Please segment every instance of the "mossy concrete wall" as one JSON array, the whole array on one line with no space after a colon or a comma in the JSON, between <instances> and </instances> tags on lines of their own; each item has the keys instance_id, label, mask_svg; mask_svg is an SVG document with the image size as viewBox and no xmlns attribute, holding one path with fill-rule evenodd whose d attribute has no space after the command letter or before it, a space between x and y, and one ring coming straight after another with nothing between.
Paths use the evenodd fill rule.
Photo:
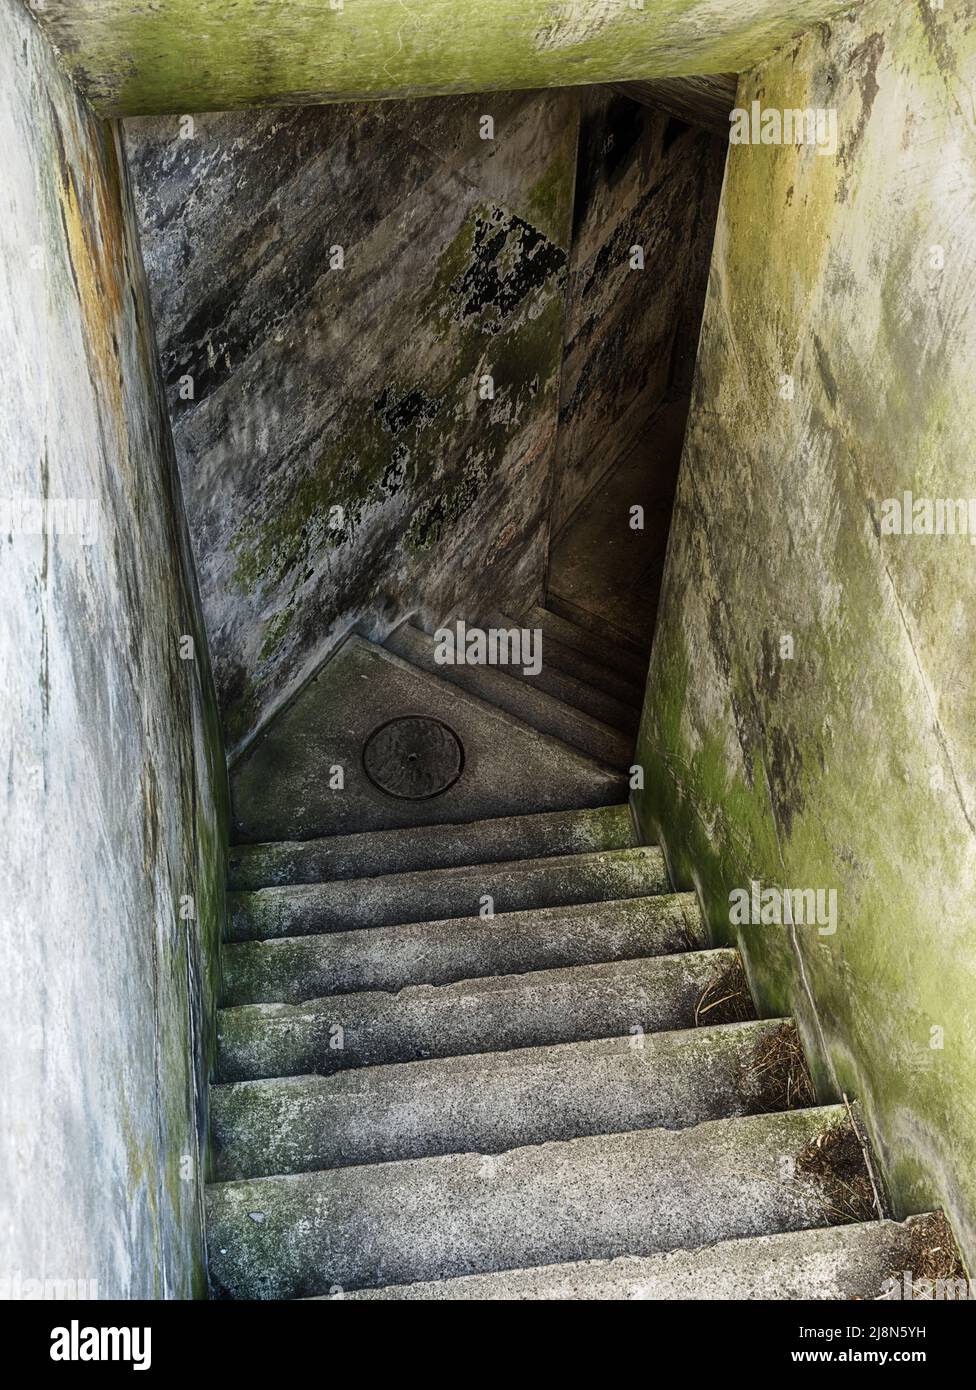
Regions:
<instances>
[{"instance_id":1,"label":"mossy concrete wall","mask_svg":"<svg viewBox=\"0 0 976 1390\"><path fill-rule=\"evenodd\" d=\"M741 80L739 106L837 108L839 144L834 157L808 146L736 145L730 151L639 754L648 782L636 801L645 832L665 844L678 885L700 890L716 940L739 939L764 1011L797 1014L824 1099L842 1092L861 1101L898 1213L945 1205L972 1264L976 1252L976 920L973 909L976 880L976 553L968 536L887 535L882 503L907 491L932 499L973 497L976 357L976 12L962 0L897 5L871 2L853 15L813 31ZM729 893L754 880L766 886L836 890L837 926L730 925Z\"/></svg>"},{"instance_id":2,"label":"mossy concrete wall","mask_svg":"<svg viewBox=\"0 0 976 1390\"><path fill-rule=\"evenodd\" d=\"M536 88L660 76L738 72L804 29L842 9L849 0L592 0L417 0L310 0L283 4L278 0L160 0L30 0L81 90L101 113L114 116L227 110L250 106Z\"/></svg>"},{"instance_id":3,"label":"mossy concrete wall","mask_svg":"<svg viewBox=\"0 0 976 1390\"><path fill-rule=\"evenodd\" d=\"M645 447L652 468L653 440L645 437L648 420L672 388L687 398L691 383L728 138L693 126L603 86L583 93L567 309L565 356L561 378L558 460L553 493L552 532L557 535L596 483L637 445Z\"/></svg>"},{"instance_id":4,"label":"mossy concrete wall","mask_svg":"<svg viewBox=\"0 0 976 1390\"><path fill-rule=\"evenodd\" d=\"M207 1080L225 876L226 792L222 747L119 133L93 118L18 0L0 0L0 140L4 161L0 257L0 670L3 852L0 856L0 1059L0 1296L180 1297L204 1292L202 1205Z\"/></svg>"},{"instance_id":5,"label":"mossy concrete wall","mask_svg":"<svg viewBox=\"0 0 976 1390\"><path fill-rule=\"evenodd\" d=\"M418 608L437 621L462 597L472 613L507 601L527 606L542 593L554 448L578 120L576 94L549 92L277 111L126 123L156 324L228 744L239 748L352 628L379 639Z\"/></svg>"}]
</instances>

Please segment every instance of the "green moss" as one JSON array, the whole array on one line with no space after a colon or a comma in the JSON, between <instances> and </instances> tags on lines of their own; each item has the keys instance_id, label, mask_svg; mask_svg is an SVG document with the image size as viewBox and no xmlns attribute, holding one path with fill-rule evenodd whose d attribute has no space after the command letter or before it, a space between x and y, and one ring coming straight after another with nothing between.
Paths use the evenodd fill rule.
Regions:
<instances>
[{"instance_id":1,"label":"green moss","mask_svg":"<svg viewBox=\"0 0 976 1390\"><path fill-rule=\"evenodd\" d=\"M40 15L83 91L103 115L162 114L312 101L540 87L743 70L797 34L846 7L846 0L769 0L746 11L734 0L710 8L708 26L700 24L700 0L656 0L642 9L574 3L555 8L550 0L526 0L502 14L476 0L433 0L420 13L392 0L357 0L340 11L323 2L302 9L256 0L229 9L196 0L172 0L160 11L129 0L48 0Z\"/></svg>"},{"instance_id":2,"label":"green moss","mask_svg":"<svg viewBox=\"0 0 976 1390\"><path fill-rule=\"evenodd\" d=\"M265 622L264 627L262 644L259 655L259 660L263 662L268 660L276 654L295 619L296 613L294 608L289 607L276 614Z\"/></svg>"},{"instance_id":3,"label":"green moss","mask_svg":"<svg viewBox=\"0 0 976 1390\"><path fill-rule=\"evenodd\" d=\"M557 245L568 249L571 229L572 209L572 192L574 185L576 154L575 129L574 138L570 147L563 150L552 160L546 170L529 191L526 201L524 214L527 220L540 230Z\"/></svg>"}]
</instances>

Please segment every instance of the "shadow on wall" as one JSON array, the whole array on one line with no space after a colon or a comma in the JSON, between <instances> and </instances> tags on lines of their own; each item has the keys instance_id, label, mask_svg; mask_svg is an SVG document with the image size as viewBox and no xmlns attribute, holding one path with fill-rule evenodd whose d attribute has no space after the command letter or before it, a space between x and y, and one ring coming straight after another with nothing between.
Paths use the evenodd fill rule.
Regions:
<instances>
[{"instance_id":1,"label":"shadow on wall","mask_svg":"<svg viewBox=\"0 0 976 1390\"><path fill-rule=\"evenodd\" d=\"M557 466L552 515L553 551L548 580L549 600L575 620L595 619L647 647L653 630L728 143L727 135L699 127L602 87L584 91L570 271L565 357L561 384ZM643 531L632 528L630 508L641 506Z\"/></svg>"}]
</instances>

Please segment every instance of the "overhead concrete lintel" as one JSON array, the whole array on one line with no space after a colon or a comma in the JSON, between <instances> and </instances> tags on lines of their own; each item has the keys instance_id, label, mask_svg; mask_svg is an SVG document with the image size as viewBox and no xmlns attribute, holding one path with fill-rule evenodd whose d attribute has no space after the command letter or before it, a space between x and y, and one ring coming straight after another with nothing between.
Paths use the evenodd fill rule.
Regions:
<instances>
[{"instance_id":1,"label":"overhead concrete lintel","mask_svg":"<svg viewBox=\"0 0 976 1390\"><path fill-rule=\"evenodd\" d=\"M242 108L558 86L736 72L747 69L796 36L852 6L849 0L488 0L240 0L234 5L212 0L26 0L80 89L103 116L202 112Z\"/></svg>"}]
</instances>

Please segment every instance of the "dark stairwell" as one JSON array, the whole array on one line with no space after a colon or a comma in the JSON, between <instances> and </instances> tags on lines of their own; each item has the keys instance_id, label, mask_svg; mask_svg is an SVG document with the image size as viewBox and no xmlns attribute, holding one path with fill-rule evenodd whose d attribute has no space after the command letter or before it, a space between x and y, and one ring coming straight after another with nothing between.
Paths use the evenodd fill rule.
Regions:
<instances>
[{"instance_id":1,"label":"dark stairwell","mask_svg":"<svg viewBox=\"0 0 976 1390\"><path fill-rule=\"evenodd\" d=\"M336 1298L959 1298L960 1261L976 1249L972 884L975 842L972 519L974 142L965 96L976 84L971 0L922 5L827 0L492 7L440 0L417 17L395 0L346 5L192 7L121 0L0 0L0 120L7 160L0 246L0 434L11 475L0 528L8 850L4 857L0 1271L38 1272L42 1296L71 1269L100 1297Z\"/></svg>"},{"instance_id":2,"label":"dark stairwell","mask_svg":"<svg viewBox=\"0 0 976 1390\"><path fill-rule=\"evenodd\" d=\"M894 1223L854 1111L846 1102L818 1107L792 1020L758 1018L739 952L711 939L694 893L673 893L661 849L644 845L626 801L644 782L635 753L724 166L733 81L674 103L674 89L501 96L491 139L479 138L482 99L203 118L183 158L170 122L130 123L127 133L229 745L234 843L211 1112L214 1172L208 1195L211 1284L217 1297L729 1297L873 1297L913 1251L941 1240L940 1218ZM540 658L443 660L443 635L474 631L532 636Z\"/></svg>"}]
</instances>

